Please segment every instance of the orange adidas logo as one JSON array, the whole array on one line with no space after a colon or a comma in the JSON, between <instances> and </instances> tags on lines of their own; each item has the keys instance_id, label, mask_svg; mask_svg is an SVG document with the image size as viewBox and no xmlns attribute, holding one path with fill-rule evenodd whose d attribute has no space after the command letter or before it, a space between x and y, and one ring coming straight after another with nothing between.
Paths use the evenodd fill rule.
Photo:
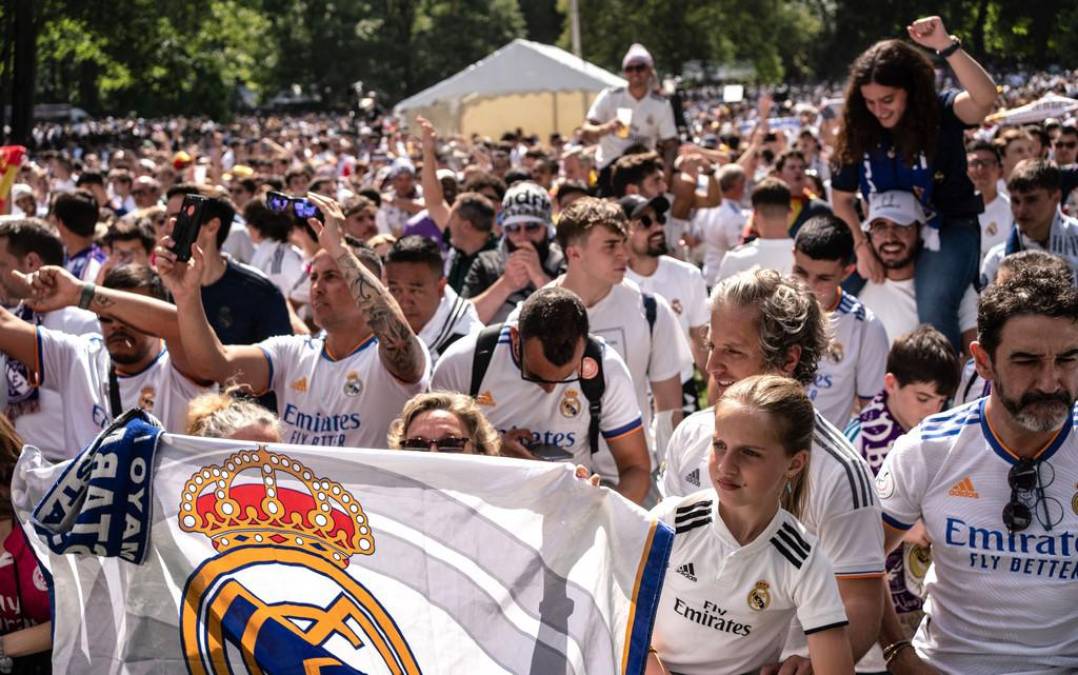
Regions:
<instances>
[{"instance_id":1,"label":"orange adidas logo","mask_svg":"<svg viewBox=\"0 0 1078 675\"><path fill-rule=\"evenodd\" d=\"M948 496L979 499L979 494L975 489L971 479L967 476L953 485L948 492Z\"/></svg>"},{"instance_id":2,"label":"orange adidas logo","mask_svg":"<svg viewBox=\"0 0 1078 675\"><path fill-rule=\"evenodd\" d=\"M490 391L485 391L478 394L475 398L475 400L478 405L487 406L495 406L495 401Z\"/></svg>"},{"instance_id":3,"label":"orange adidas logo","mask_svg":"<svg viewBox=\"0 0 1078 675\"><path fill-rule=\"evenodd\" d=\"M290 386L295 391L302 393L308 391L308 387L307 378L304 376L292 382Z\"/></svg>"}]
</instances>

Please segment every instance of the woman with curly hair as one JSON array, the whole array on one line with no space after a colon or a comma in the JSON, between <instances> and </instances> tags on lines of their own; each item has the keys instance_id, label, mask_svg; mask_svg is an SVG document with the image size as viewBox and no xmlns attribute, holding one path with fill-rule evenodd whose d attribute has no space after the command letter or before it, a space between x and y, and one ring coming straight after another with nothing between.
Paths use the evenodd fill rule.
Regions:
<instances>
[{"instance_id":1,"label":"woman with curly hair","mask_svg":"<svg viewBox=\"0 0 1078 675\"><path fill-rule=\"evenodd\" d=\"M389 447L394 449L488 455L499 455L500 439L494 428L485 417L472 397L455 392L435 391L416 395L406 403L399 418L391 425L388 437Z\"/></svg>"},{"instance_id":2,"label":"woman with curly hair","mask_svg":"<svg viewBox=\"0 0 1078 675\"><path fill-rule=\"evenodd\" d=\"M996 99L995 83L979 64L961 49L961 40L948 34L939 16L915 20L907 29L911 40L944 58L965 91L936 92L934 66L924 54L901 39L877 42L854 61L847 82L843 124L835 149L836 170L832 178L832 203L835 213L848 224L856 242L858 271L863 278L882 283L884 270L861 228L855 209L855 193L858 189L867 202L870 194L898 190L914 193L930 215L916 263L915 291L920 321L935 326L960 348L958 308L965 291L978 277L980 231L977 217L984 207L968 177L963 134L965 129L979 125L992 109Z\"/></svg>"}]
</instances>

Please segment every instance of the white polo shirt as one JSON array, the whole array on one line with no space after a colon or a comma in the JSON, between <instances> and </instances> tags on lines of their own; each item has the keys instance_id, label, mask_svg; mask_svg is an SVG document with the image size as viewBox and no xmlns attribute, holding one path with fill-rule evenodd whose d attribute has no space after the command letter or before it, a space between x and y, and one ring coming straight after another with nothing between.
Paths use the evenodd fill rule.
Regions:
<instances>
[{"instance_id":1,"label":"white polo shirt","mask_svg":"<svg viewBox=\"0 0 1078 675\"><path fill-rule=\"evenodd\" d=\"M65 440L65 431L63 399L58 392L36 386L31 382L26 365L13 359L4 358L6 378L6 414L25 443L40 448L51 461L59 461L70 458L79 449L72 449ZM41 314L19 307L12 312L30 323L73 336L100 334L100 324L95 314L75 307L69 307Z\"/></svg>"},{"instance_id":2,"label":"white polo shirt","mask_svg":"<svg viewBox=\"0 0 1078 675\"><path fill-rule=\"evenodd\" d=\"M794 240L789 238L775 239L764 239L758 238L750 242L727 252L720 265L716 282L757 266L764 269L774 269L784 276L788 275L792 272L793 260Z\"/></svg>"},{"instance_id":3,"label":"white polo shirt","mask_svg":"<svg viewBox=\"0 0 1078 675\"><path fill-rule=\"evenodd\" d=\"M423 374L417 383L403 383L386 369L379 355L377 337L372 336L347 355L335 361L326 351L324 338L320 336L276 336L258 343L268 362L270 370L269 387L276 394L282 429L282 441L291 444L340 446L367 448L386 448L389 427L411 397L427 389L430 378L430 359L425 345L420 341L423 358Z\"/></svg>"},{"instance_id":4,"label":"white polo shirt","mask_svg":"<svg viewBox=\"0 0 1078 675\"><path fill-rule=\"evenodd\" d=\"M650 92L640 99L635 99L626 86L603 89L592 103L586 116L589 121L604 123L614 120L620 107L633 110L628 138L619 138L616 133L605 134L600 138L596 155L597 166L601 170L618 158L632 145L642 144L651 149L655 149L659 141L678 137L671 102L660 94Z\"/></svg>"},{"instance_id":5,"label":"white polo shirt","mask_svg":"<svg viewBox=\"0 0 1078 675\"><path fill-rule=\"evenodd\" d=\"M844 428L849 421L855 398L871 399L882 387L890 344L885 328L878 318L853 296L842 290L838 306L828 316L832 342L831 351L820 359L814 381L805 388L816 408L826 419L838 428Z\"/></svg>"},{"instance_id":6,"label":"white polo shirt","mask_svg":"<svg viewBox=\"0 0 1078 675\"><path fill-rule=\"evenodd\" d=\"M593 468L597 458L591 454L588 439L590 418L588 401L582 392L579 381L557 384L549 394L538 384L523 379L519 362L511 347L510 324L503 326L476 399L488 420L501 433L517 428L530 429L533 444L553 445L571 455L574 463ZM600 422L601 438L610 440L638 432L643 424L626 365L615 350L604 344L602 370L606 381L603 393ZM478 336L474 334L460 339L448 348L436 365L431 388L466 393L470 391L472 368ZM610 454L605 449L598 454Z\"/></svg>"},{"instance_id":7,"label":"white polo shirt","mask_svg":"<svg viewBox=\"0 0 1078 675\"><path fill-rule=\"evenodd\" d=\"M100 335L73 336L40 326L37 330L39 387L59 393L62 399L64 444L61 455L72 458L112 421L109 390L109 375L111 360ZM136 406L154 415L170 433L184 433L188 404L191 399L214 388L201 387L177 371L171 363L167 349L163 345L158 357L141 372L131 375L117 375L121 405L125 411Z\"/></svg>"},{"instance_id":8,"label":"white polo shirt","mask_svg":"<svg viewBox=\"0 0 1078 675\"><path fill-rule=\"evenodd\" d=\"M846 625L847 617L830 564L814 536L790 514L780 508L759 537L745 545L739 544L718 514L718 497L714 490L707 490L685 497L665 499L651 513L675 529L676 534L663 585L651 644L668 670L685 675L758 672L762 666L777 661L794 616L808 633Z\"/></svg>"},{"instance_id":9,"label":"white polo shirt","mask_svg":"<svg viewBox=\"0 0 1078 675\"><path fill-rule=\"evenodd\" d=\"M809 531L820 539L820 546L831 562L836 576L854 578L880 575L884 569L883 536L880 525L881 511L868 466L840 432L817 412L809 466L807 499L801 521ZM667 463L660 481L660 490L664 496L684 496L710 486L707 464L714 430L714 407L689 415L675 430L668 445Z\"/></svg>"},{"instance_id":10,"label":"white polo shirt","mask_svg":"<svg viewBox=\"0 0 1078 675\"><path fill-rule=\"evenodd\" d=\"M905 530L921 517L931 540L933 563L926 578L925 618L914 639L914 647L928 663L946 673L976 674L1001 673L1045 674L1078 671L1078 507L1078 440L1074 428L1077 406L1051 443L1038 454L1043 490L1058 521L1048 530L1035 518L1026 531L1009 533L1000 516L1011 495L1007 474L1017 460L990 429L985 413L985 398L930 417L896 441L876 480L887 524Z\"/></svg>"}]
</instances>

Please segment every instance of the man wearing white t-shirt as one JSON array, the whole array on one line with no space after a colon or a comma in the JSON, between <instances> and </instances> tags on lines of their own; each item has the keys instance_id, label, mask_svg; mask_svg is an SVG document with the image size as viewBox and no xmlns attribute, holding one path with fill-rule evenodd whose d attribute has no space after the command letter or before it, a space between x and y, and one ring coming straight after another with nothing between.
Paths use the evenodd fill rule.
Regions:
<instances>
[{"instance_id":1,"label":"man wearing white t-shirt","mask_svg":"<svg viewBox=\"0 0 1078 675\"><path fill-rule=\"evenodd\" d=\"M673 310L664 298L642 293L639 287L624 278L628 267L626 219L623 210L616 204L595 198L583 198L573 203L558 219L557 238L567 261L566 273L551 283L577 293L587 308L591 333L600 336L621 355L629 369L646 428L650 428L653 406L655 415L662 420L663 429L676 427L681 418L682 396L682 372L691 365L692 357ZM609 480L615 478L615 468L605 452L598 459L598 473ZM663 447L651 449L657 461L661 456ZM656 443L666 440L663 434Z\"/></svg>"},{"instance_id":2,"label":"man wearing white t-shirt","mask_svg":"<svg viewBox=\"0 0 1078 675\"><path fill-rule=\"evenodd\" d=\"M319 233L320 250L311 263L311 305L315 321L324 330L320 336L277 336L253 345L222 345L210 327L202 305L197 278L203 263L201 250L196 248L189 263L175 263L175 256L163 244L156 251L164 279L176 299L185 346L200 377L219 382L234 380L259 394L271 390L276 394L284 441L296 444L385 448L389 426L408 399L427 388L431 363L425 346L410 327L393 297L380 281L380 261L370 249L342 241L343 211L335 200L310 192L309 196L324 214L325 225L312 218L307 222Z\"/></svg>"},{"instance_id":3,"label":"man wearing white t-shirt","mask_svg":"<svg viewBox=\"0 0 1078 675\"><path fill-rule=\"evenodd\" d=\"M997 184L1002 174L1002 166L998 149L991 142L983 141L972 141L967 147L967 171L971 181L983 200L985 211L978 216L981 229L981 261L995 245L1005 241L1009 232L1012 219L1010 202L1007 196L999 191Z\"/></svg>"},{"instance_id":4,"label":"man wearing white t-shirt","mask_svg":"<svg viewBox=\"0 0 1078 675\"><path fill-rule=\"evenodd\" d=\"M1021 271L985 290L979 309L977 342L972 345L977 371L993 384L989 396L928 418L894 443L876 479L883 508L887 549L895 549L914 522L920 518L932 543L933 564L926 579L925 615L910 647L893 612L885 612L880 641L891 672L924 672L921 659L939 672L969 674L1008 673L1039 674L1078 672L1078 605L1075 601L1078 512L1074 486L1078 485L1078 434L1075 430L1078 390L1078 289Z\"/></svg>"},{"instance_id":5,"label":"man wearing white t-shirt","mask_svg":"<svg viewBox=\"0 0 1078 675\"><path fill-rule=\"evenodd\" d=\"M706 341L708 317L707 292L700 270L695 266L667 255L667 243L664 231L665 215L670 203L662 195L649 200L637 195L629 195L618 201L629 222L629 267L625 277L636 283L643 292L660 296L666 299L677 318L690 347L695 365L703 371L706 365L707 352ZM681 373L686 414L695 411L697 395L691 363Z\"/></svg>"},{"instance_id":6,"label":"man wearing white t-shirt","mask_svg":"<svg viewBox=\"0 0 1078 675\"><path fill-rule=\"evenodd\" d=\"M595 160L600 171L599 184L602 194L610 194L610 165L632 145L641 144L650 149L659 150L668 172L672 169L677 147L677 132L671 102L653 90L653 60L649 52L640 44L633 44L623 59L623 72L628 86L604 89L596 98L588 111L582 129L583 140L588 143L599 142Z\"/></svg>"},{"instance_id":7,"label":"man wearing white t-shirt","mask_svg":"<svg viewBox=\"0 0 1078 675\"><path fill-rule=\"evenodd\" d=\"M502 453L509 456L572 462L595 470L601 435L616 467L617 489L624 497L640 503L650 487L649 462L640 409L627 368L615 349L589 333L588 314L579 297L567 290L549 286L537 291L521 305L517 319L491 328L496 334L481 333L466 337L453 344L440 359L432 380L433 388L472 394L488 419L502 433ZM486 369L476 367L485 353ZM602 382L601 395L594 391L595 383ZM589 399L589 390L598 400ZM486 339L494 344L479 344Z\"/></svg>"},{"instance_id":8,"label":"man wearing white t-shirt","mask_svg":"<svg viewBox=\"0 0 1078 675\"><path fill-rule=\"evenodd\" d=\"M885 280L881 283L867 282L858 295L858 299L882 321L890 341L915 329L919 324L915 283L915 261L921 245L921 228L927 219L917 199L911 192L891 191L872 194L868 217L862 227L866 232L868 241L885 270ZM958 320L964 352L968 352L968 346L975 336L977 295L972 285L967 289L958 309Z\"/></svg>"},{"instance_id":9,"label":"man wearing white t-shirt","mask_svg":"<svg viewBox=\"0 0 1078 675\"><path fill-rule=\"evenodd\" d=\"M718 170L718 182L722 197L721 205L715 208L698 210L694 217L694 230L702 236L705 248L704 255L703 274L708 287L713 286L718 280L721 263L727 253L739 245L747 217L741 206L745 188L747 183L744 170L739 164L727 164Z\"/></svg>"},{"instance_id":10,"label":"man wearing white t-shirt","mask_svg":"<svg viewBox=\"0 0 1078 675\"><path fill-rule=\"evenodd\" d=\"M0 303L6 306L18 304L12 310L13 314L28 323L71 335L88 335L100 332L100 324L94 314L76 307L66 307L46 312L35 312L25 302L31 291L23 275L29 275L46 265L61 266L65 260L63 244L54 230L41 220L30 218L1 222L0 227ZM5 402L3 410L25 443L41 448L53 461L65 458L63 403L59 393L36 386L26 365L15 359L8 359L1 356L6 384L2 392Z\"/></svg>"},{"instance_id":11,"label":"man wearing white t-shirt","mask_svg":"<svg viewBox=\"0 0 1078 675\"><path fill-rule=\"evenodd\" d=\"M179 328L174 307L164 301L165 294L157 274L146 266L130 264L113 268L106 274L102 286L82 282L61 267L43 267L25 280L33 290L30 306L38 312L50 312L75 305L99 314L102 334L70 335L24 321L0 309L0 350L27 365L29 377L36 386L58 393L61 397L63 445L49 453L65 459L74 456L114 419L129 408L139 407L160 419L166 430L179 434L185 430L188 401L207 390L189 374L193 371L179 341Z\"/></svg>"},{"instance_id":12,"label":"man wearing white t-shirt","mask_svg":"<svg viewBox=\"0 0 1078 675\"><path fill-rule=\"evenodd\" d=\"M838 430L817 412L807 480L807 501L799 519L820 540L820 546L833 565L849 621L848 634L856 661L876 642L882 603L880 584L884 568L879 503L868 466ZM740 380L758 374L778 374L793 378L808 386L827 347L826 326L818 301L799 282L767 269L754 269L724 280L712 291L708 372L715 379L715 397ZM660 486L664 496L684 496L698 491L707 481L707 458L714 432L715 409L709 408L689 416L672 434ZM805 642L798 630L789 636L786 653L796 652Z\"/></svg>"},{"instance_id":13,"label":"man wearing white t-shirt","mask_svg":"<svg viewBox=\"0 0 1078 675\"><path fill-rule=\"evenodd\" d=\"M400 239L390 248L385 261L385 277L389 291L394 296L411 328L427 346L433 363L456 340L479 331L484 327L473 303L461 297L448 285L444 272L444 262L438 244L431 239L420 235L410 235Z\"/></svg>"},{"instance_id":14,"label":"man wearing white t-shirt","mask_svg":"<svg viewBox=\"0 0 1078 675\"><path fill-rule=\"evenodd\" d=\"M844 430L854 409L869 402L882 386L890 342L882 323L854 297L842 290L841 283L855 270L854 241L848 227L838 217L828 214L810 218L800 228L795 239L793 274L806 282L827 315L831 342L807 391L817 410L830 422Z\"/></svg>"},{"instance_id":15,"label":"man wearing white t-shirt","mask_svg":"<svg viewBox=\"0 0 1078 675\"><path fill-rule=\"evenodd\" d=\"M727 252L721 263L717 279L721 280L756 266L766 269L773 269L784 275L790 274L792 267L793 240L789 235L789 219L791 199L790 190L782 180L768 177L756 185L752 192L752 223L759 238Z\"/></svg>"},{"instance_id":16,"label":"man wearing white t-shirt","mask_svg":"<svg viewBox=\"0 0 1078 675\"><path fill-rule=\"evenodd\" d=\"M1066 260L1078 278L1078 220L1064 215L1060 209L1062 175L1059 168L1053 163L1045 160L1032 159L1020 162L1015 168L1008 182L1014 225L1009 231L1006 241L998 244L989 251L982 264L981 273L981 286L989 286L996 278L1003 257L1025 250L1044 250Z\"/></svg>"}]
</instances>

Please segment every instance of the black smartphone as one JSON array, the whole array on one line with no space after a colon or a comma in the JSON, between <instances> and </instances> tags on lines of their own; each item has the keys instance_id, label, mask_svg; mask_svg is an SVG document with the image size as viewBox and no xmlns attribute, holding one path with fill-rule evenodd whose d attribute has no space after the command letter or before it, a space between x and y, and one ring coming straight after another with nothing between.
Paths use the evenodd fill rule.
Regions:
<instances>
[{"instance_id":1,"label":"black smartphone","mask_svg":"<svg viewBox=\"0 0 1078 675\"><path fill-rule=\"evenodd\" d=\"M205 207L207 202L205 197L193 194L186 194L172 232L173 245L172 250L179 262L187 262L191 256L191 247L197 238L203 220Z\"/></svg>"},{"instance_id":2,"label":"black smartphone","mask_svg":"<svg viewBox=\"0 0 1078 675\"><path fill-rule=\"evenodd\" d=\"M558 462L568 461L572 459L572 454L567 451L552 444L540 443L528 446L529 451L537 458L545 461Z\"/></svg>"}]
</instances>

